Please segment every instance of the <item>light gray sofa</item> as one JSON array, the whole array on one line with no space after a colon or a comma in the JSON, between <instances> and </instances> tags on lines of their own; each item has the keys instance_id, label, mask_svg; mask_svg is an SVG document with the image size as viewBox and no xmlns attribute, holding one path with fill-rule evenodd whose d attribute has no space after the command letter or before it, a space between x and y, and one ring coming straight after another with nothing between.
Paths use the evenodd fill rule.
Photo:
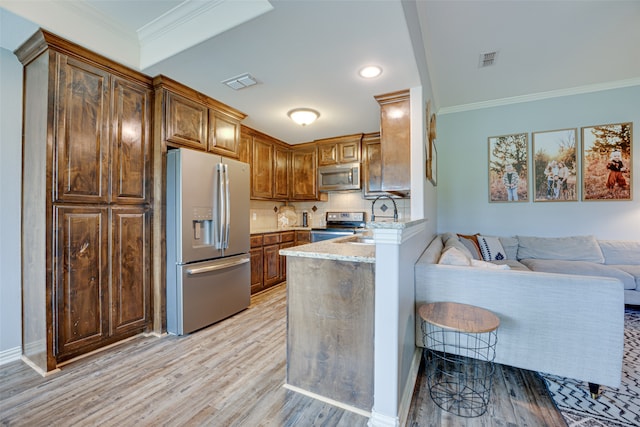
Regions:
<instances>
[{"instance_id":1,"label":"light gray sofa","mask_svg":"<svg viewBox=\"0 0 640 427\"><path fill-rule=\"evenodd\" d=\"M505 255L502 260L490 263L474 260L473 266L455 259L446 265L437 262L454 252L451 248L464 252L457 235L448 234L436 236L415 265L416 312L422 304L440 301L451 301L483 307L495 313L500 318L495 363L572 378L596 384L618 387L621 379L624 338L624 320L625 286L619 277L605 277L594 275L593 264L607 267L607 255L610 262L629 261L627 254L618 250L622 247L609 240L602 249L604 259L599 258L591 243L590 251L576 250L587 258L595 254L598 259L590 261L576 261L568 275L559 271L561 266L572 256L563 250L549 261L564 261L544 263L538 251L547 248L546 256L559 248L559 240L542 242L533 238L501 238ZM416 345L424 348L420 317L416 315ZM530 257L518 260L519 255ZM499 266L495 265L507 264L510 268Z\"/></svg>"}]
</instances>

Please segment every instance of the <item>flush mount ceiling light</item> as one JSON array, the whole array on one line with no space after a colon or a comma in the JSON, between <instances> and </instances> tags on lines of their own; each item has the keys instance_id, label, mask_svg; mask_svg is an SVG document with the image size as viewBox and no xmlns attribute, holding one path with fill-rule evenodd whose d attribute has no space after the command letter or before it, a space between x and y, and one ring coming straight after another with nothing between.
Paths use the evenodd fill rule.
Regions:
<instances>
[{"instance_id":1,"label":"flush mount ceiling light","mask_svg":"<svg viewBox=\"0 0 640 427\"><path fill-rule=\"evenodd\" d=\"M248 73L243 74L223 81L221 82L226 85L235 90L239 90L247 87L252 86L257 84L257 80L253 76Z\"/></svg>"},{"instance_id":2,"label":"flush mount ceiling light","mask_svg":"<svg viewBox=\"0 0 640 427\"><path fill-rule=\"evenodd\" d=\"M321 114L315 110L308 108L295 108L297 109L290 110L287 114L294 122L300 125L305 126L310 124L314 122Z\"/></svg>"},{"instance_id":3,"label":"flush mount ceiling light","mask_svg":"<svg viewBox=\"0 0 640 427\"><path fill-rule=\"evenodd\" d=\"M358 72L361 77L369 79L377 77L382 73L382 68L378 66L372 65L371 66L367 66L363 68Z\"/></svg>"}]
</instances>

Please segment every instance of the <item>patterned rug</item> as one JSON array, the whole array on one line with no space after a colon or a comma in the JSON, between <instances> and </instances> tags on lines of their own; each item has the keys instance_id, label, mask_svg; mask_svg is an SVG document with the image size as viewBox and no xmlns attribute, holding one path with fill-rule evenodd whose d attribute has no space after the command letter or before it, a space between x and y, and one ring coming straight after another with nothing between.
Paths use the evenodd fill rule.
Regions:
<instances>
[{"instance_id":1,"label":"patterned rug","mask_svg":"<svg viewBox=\"0 0 640 427\"><path fill-rule=\"evenodd\" d=\"M544 374L541 375L545 382L552 398L565 419L569 427L617 427L640 426L640 307L625 309L625 344L623 364L622 383L618 389L601 386L601 396L596 400L591 399L587 383L561 377Z\"/></svg>"}]
</instances>

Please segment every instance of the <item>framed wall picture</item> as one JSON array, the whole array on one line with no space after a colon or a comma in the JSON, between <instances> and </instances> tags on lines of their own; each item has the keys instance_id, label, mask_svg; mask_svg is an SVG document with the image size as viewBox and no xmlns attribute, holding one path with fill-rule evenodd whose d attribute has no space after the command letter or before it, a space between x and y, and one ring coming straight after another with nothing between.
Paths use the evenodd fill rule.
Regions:
<instances>
[{"instance_id":1,"label":"framed wall picture","mask_svg":"<svg viewBox=\"0 0 640 427\"><path fill-rule=\"evenodd\" d=\"M528 187L528 133L523 133L488 137L489 153L488 169L489 173L489 202L525 202L529 200Z\"/></svg>"},{"instance_id":2,"label":"framed wall picture","mask_svg":"<svg viewBox=\"0 0 640 427\"><path fill-rule=\"evenodd\" d=\"M435 146L436 136L436 116L434 112L429 120L428 143L429 145L427 155L428 153L427 164L427 178L435 187L437 184L437 180L435 175L437 167L436 160L436 150Z\"/></svg>"},{"instance_id":3,"label":"framed wall picture","mask_svg":"<svg viewBox=\"0 0 640 427\"><path fill-rule=\"evenodd\" d=\"M577 128L532 133L534 202L549 201L578 201L577 186L577 172L578 168L577 159Z\"/></svg>"},{"instance_id":4,"label":"framed wall picture","mask_svg":"<svg viewBox=\"0 0 640 427\"><path fill-rule=\"evenodd\" d=\"M432 156L431 151L431 147L430 128L431 106L431 102L432 101L428 100L426 105L425 124L425 136L424 140L425 148L425 169L426 179L430 181L432 174L431 158Z\"/></svg>"},{"instance_id":5,"label":"framed wall picture","mask_svg":"<svg viewBox=\"0 0 640 427\"><path fill-rule=\"evenodd\" d=\"M582 197L583 201L632 200L632 123L619 123L587 127L582 127Z\"/></svg>"}]
</instances>

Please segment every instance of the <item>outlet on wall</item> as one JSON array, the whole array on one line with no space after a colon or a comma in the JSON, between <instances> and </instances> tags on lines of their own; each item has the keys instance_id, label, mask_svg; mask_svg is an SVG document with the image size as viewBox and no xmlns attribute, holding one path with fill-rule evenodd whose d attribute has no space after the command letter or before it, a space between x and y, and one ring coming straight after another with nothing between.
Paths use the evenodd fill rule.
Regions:
<instances>
[{"instance_id":1,"label":"outlet on wall","mask_svg":"<svg viewBox=\"0 0 640 427\"><path fill-rule=\"evenodd\" d=\"M255 221L257 220L257 216L256 212L253 212L252 215L252 220Z\"/></svg>"}]
</instances>

